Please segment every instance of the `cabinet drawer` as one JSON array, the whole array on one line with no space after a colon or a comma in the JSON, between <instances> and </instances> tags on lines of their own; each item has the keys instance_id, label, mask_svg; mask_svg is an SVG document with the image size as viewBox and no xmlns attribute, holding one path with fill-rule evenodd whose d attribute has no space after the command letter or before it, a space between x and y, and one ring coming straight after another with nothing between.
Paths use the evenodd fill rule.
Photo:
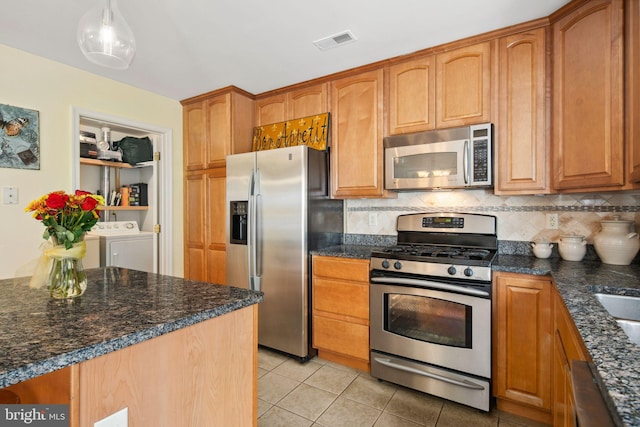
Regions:
<instances>
[{"instance_id":1,"label":"cabinet drawer","mask_svg":"<svg viewBox=\"0 0 640 427\"><path fill-rule=\"evenodd\" d=\"M369 279L369 261L365 260L333 257L313 257L313 276L336 278L344 280L359 281L368 283Z\"/></svg>"},{"instance_id":2,"label":"cabinet drawer","mask_svg":"<svg viewBox=\"0 0 640 427\"><path fill-rule=\"evenodd\" d=\"M348 282L319 278L315 278L313 282L313 306L314 310L322 311L337 314L364 319L368 324L369 314L369 283Z\"/></svg>"},{"instance_id":3,"label":"cabinet drawer","mask_svg":"<svg viewBox=\"0 0 640 427\"><path fill-rule=\"evenodd\" d=\"M322 349L346 355L365 360L369 359L369 330L368 326L350 323L318 316L313 316L313 344L315 348Z\"/></svg>"}]
</instances>

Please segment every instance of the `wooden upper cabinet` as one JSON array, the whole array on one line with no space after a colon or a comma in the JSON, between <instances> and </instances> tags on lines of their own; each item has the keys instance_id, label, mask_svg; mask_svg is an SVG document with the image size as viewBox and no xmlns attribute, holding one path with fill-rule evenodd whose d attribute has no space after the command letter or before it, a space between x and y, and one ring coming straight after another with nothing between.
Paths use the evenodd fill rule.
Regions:
<instances>
[{"instance_id":1,"label":"wooden upper cabinet","mask_svg":"<svg viewBox=\"0 0 640 427\"><path fill-rule=\"evenodd\" d=\"M254 115L253 99L247 94L238 90L230 89L214 93L210 96L200 96L190 100L183 101L184 164L186 171L200 170L225 166L227 155L231 154L247 152L251 150Z\"/></svg>"},{"instance_id":2,"label":"wooden upper cabinet","mask_svg":"<svg viewBox=\"0 0 640 427\"><path fill-rule=\"evenodd\" d=\"M634 183L640 183L640 2L637 0L627 0L625 6L626 22L626 33L625 37L626 45L626 87L625 91L626 101L626 141L629 163L629 182Z\"/></svg>"},{"instance_id":3,"label":"wooden upper cabinet","mask_svg":"<svg viewBox=\"0 0 640 427\"><path fill-rule=\"evenodd\" d=\"M376 198L384 195L383 179L383 69L378 69L332 81L330 87L331 112L332 116L331 133L332 149L331 153L332 193L335 198Z\"/></svg>"},{"instance_id":4,"label":"wooden upper cabinet","mask_svg":"<svg viewBox=\"0 0 640 427\"><path fill-rule=\"evenodd\" d=\"M548 141L547 120L547 94L545 28L505 37L499 40L498 55L498 115L495 121L497 165L495 186L494 190L496 194L541 194L550 192L548 169L550 165L550 145Z\"/></svg>"},{"instance_id":5,"label":"wooden upper cabinet","mask_svg":"<svg viewBox=\"0 0 640 427\"><path fill-rule=\"evenodd\" d=\"M206 144L207 146L205 125L206 121L206 108L204 102L196 102L196 103L185 105L183 109L183 126L184 150L183 154L185 170L197 170L206 168Z\"/></svg>"},{"instance_id":6,"label":"wooden upper cabinet","mask_svg":"<svg viewBox=\"0 0 640 427\"><path fill-rule=\"evenodd\" d=\"M296 90L287 94L287 119L294 119L328 112L328 84L325 83Z\"/></svg>"},{"instance_id":7,"label":"wooden upper cabinet","mask_svg":"<svg viewBox=\"0 0 640 427\"><path fill-rule=\"evenodd\" d=\"M623 86L623 0L592 0L563 17L553 24L554 39L553 60L553 103L554 185L557 190L584 190L608 187L612 189L625 183L624 167L623 114L624 93Z\"/></svg>"},{"instance_id":8,"label":"wooden upper cabinet","mask_svg":"<svg viewBox=\"0 0 640 427\"><path fill-rule=\"evenodd\" d=\"M260 126L328 112L328 84L324 83L291 91L286 93L278 94L259 99L255 102L256 118L256 126Z\"/></svg>"},{"instance_id":9,"label":"wooden upper cabinet","mask_svg":"<svg viewBox=\"0 0 640 427\"><path fill-rule=\"evenodd\" d=\"M436 55L436 128L453 127L491 121L491 42L484 42Z\"/></svg>"},{"instance_id":10,"label":"wooden upper cabinet","mask_svg":"<svg viewBox=\"0 0 640 427\"><path fill-rule=\"evenodd\" d=\"M255 110L256 126L261 126L269 124L281 122L286 120L286 94L279 94L263 98L255 101Z\"/></svg>"},{"instance_id":11,"label":"wooden upper cabinet","mask_svg":"<svg viewBox=\"0 0 640 427\"><path fill-rule=\"evenodd\" d=\"M231 94L225 94L205 101L207 114L207 122L206 127L208 130L208 136L209 140L206 146L208 152L206 158L208 161L207 168L224 166L226 162L226 155L231 153Z\"/></svg>"},{"instance_id":12,"label":"wooden upper cabinet","mask_svg":"<svg viewBox=\"0 0 640 427\"><path fill-rule=\"evenodd\" d=\"M427 56L422 58L393 65L389 69L389 93L387 107L389 118L389 134L400 134L435 129L435 56Z\"/></svg>"}]
</instances>

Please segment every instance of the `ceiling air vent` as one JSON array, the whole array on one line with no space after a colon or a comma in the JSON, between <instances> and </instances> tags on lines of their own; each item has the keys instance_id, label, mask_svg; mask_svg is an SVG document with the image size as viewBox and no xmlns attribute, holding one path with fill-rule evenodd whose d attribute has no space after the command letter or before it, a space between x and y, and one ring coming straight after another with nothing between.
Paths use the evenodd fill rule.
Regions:
<instances>
[{"instance_id":1,"label":"ceiling air vent","mask_svg":"<svg viewBox=\"0 0 640 427\"><path fill-rule=\"evenodd\" d=\"M351 43L356 41L357 39L349 29L344 31L315 41L313 43L318 49L322 51L337 47L346 44Z\"/></svg>"}]
</instances>

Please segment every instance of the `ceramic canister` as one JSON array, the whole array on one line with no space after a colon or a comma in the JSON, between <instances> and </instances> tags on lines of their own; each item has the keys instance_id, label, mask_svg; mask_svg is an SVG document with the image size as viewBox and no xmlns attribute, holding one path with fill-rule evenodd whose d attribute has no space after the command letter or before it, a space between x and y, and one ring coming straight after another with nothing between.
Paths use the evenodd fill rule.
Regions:
<instances>
[{"instance_id":1,"label":"ceramic canister","mask_svg":"<svg viewBox=\"0 0 640 427\"><path fill-rule=\"evenodd\" d=\"M598 255L603 263L617 265L629 265L637 253L640 248L639 234L634 231L634 222L630 220L621 220L619 215L614 215L613 219L601 221L602 230L594 237L594 247Z\"/></svg>"},{"instance_id":2,"label":"ceramic canister","mask_svg":"<svg viewBox=\"0 0 640 427\"><path fill-rule=\"evenodd\" d=\"M537 258L547 258L551 255L553 246L551 243L545 242L532 242L531 244L532 250L534 254Z\"/></svg>"},{"instance_id":3,"label":"ceramic canister","mask_svg":"<svg viewBox=\"0 0 640 427\"><path fill-rule=\"evenodd\" d=\"M559 242L558 247L559 253L563 260L570 261L581 261L586 253L586 241L584 236L578 235L562 235Z\"/></svg>"}]
</instances>

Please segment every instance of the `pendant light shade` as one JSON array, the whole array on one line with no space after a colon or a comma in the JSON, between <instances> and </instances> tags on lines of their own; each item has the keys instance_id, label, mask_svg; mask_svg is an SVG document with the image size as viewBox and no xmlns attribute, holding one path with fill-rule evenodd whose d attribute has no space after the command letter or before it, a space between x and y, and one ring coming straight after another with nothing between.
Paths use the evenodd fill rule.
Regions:
<instances>
[{"instance_id":1,"label":"pendant light shade","mask_svg":"<svg viewBox=\"0 0 640 427\"><path fill-rule=\"evenodd\" d=\"M86 58L97 65L115 69L127 69L135 54L136 45L134 35L118 9L116 0L100 0L100 4L85 14L79 21L77 37L80 48Z\"/></svg>"}]
</instances>

